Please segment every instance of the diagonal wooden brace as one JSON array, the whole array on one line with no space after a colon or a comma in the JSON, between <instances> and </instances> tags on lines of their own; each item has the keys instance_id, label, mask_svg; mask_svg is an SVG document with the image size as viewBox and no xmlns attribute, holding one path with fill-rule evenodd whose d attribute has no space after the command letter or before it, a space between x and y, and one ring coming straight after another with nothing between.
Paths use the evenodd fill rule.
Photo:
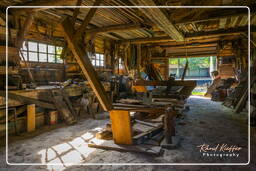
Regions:
<instances>
[{"instance_id":1,"label":"diagonal wooden brace","mask_svg":"<svg viewBox=\"0 0 256 171\"><path fill-rule=\"evenodd\" d=\"M90 60L86 51L85 52L85 47L81 47L83 46L77 42L74 36L74 31L72 23L70 19L69 18L65 18L61 25L62 31L63 29L64 36L68 44L69 49L71 50L73 54L83 73L87 79L90 85L97 97L101 105L105 111L110 111L112 108L112 103L110 99L108 99L107 95L103 86L100 81L96 72Z\"/></svg>"}]
</instances>

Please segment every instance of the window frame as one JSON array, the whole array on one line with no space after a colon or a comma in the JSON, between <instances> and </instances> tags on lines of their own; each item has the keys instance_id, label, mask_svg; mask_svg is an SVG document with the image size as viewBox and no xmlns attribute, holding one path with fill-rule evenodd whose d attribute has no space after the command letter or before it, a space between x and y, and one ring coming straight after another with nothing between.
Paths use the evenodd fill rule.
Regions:
<instances>
[{"instance_id":1,"label":"window frame","mask_svg":"<svg viewBox=\"0 0 256 171\"><path fill-rule=\"evenodd\" d=\"M55 44L50 44L42 42L31 40L25 40L23 43L22 48L21 47L20 52L24 54L24 52L27 56L25 60L28 62L32 62L49 63L60 64L64 64L64 60L62 59L61 58L59 63L57 57L59 56L60 58L61 54L62 53L58 54L57 52L57 48L61 47L63 51L63 47L61 46L53 45ZM37 49L36 51L32 50L29 49L29 42L36 43ZM30 60L29 57L29 53L36 53L37 55L37 61ZM44 52L39 51L39 44L43 44L46 45L46 51ZM39 54L46 54L46 61L41 61L39 56L41 55ZM49 46L53 46L54 48L54 53L50 52L49 51ZM49 56L52 55L54 56L54 62L50 61L49 60ZM23 49L24 47L24 45L26 49ZM23 61L23 58L22 59Z\"/></svg>"},{"instance_id":2,"label":"window frame","mask_svg":"<svg viewBox=\"0 0 256 171\"><path fill-rule=\"evenodd\" d=\"M93 66L99 68L104 68L105 66L105 55L102 53L97 53L89 55L89 57Z\"/></svg>"}]
</instances>

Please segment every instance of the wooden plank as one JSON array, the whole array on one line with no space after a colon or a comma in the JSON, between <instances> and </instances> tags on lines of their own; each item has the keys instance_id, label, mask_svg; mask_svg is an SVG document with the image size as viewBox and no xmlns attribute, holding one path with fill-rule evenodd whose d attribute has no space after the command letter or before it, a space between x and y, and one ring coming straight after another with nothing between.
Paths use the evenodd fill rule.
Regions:
<instances>
[{"instance_id":1,"label":"wooden plank","mask_svg":"<svg viewBox=\"0 0 256 171\"><path fill-rule=\"evenodd\" d=\"M242 9L237 9L240 11L229 9L217 9L216 7L216 10L207 12L209 14L205 15L202 15L196 18L192 17L186 17L181 19L181 20L176 17L169 16L171 17L169 18L173 18L173 22L175 22L175 25L185 24L194 23L198 23L210 21L215 21L231 17L240 16L248 16L248 10ZM173 13L173 15L177 15L177 13ZM253 12L251 10L251 16ZM222 10L227 10L229 11L224 11Z\"/></svg>"},{"instance_id":2,"label":"wooden plank","mask_svg":"<svg viewBox=\"0 0 256 171\"><path fill-rule=\"evenodd\" d=\"M132 84L142 86L169 86L167 85L174 86L196 86L196 81L177 81L179 80L171 81L157 81L153 80L155 81L141 80L137 80Z\"/></svg>"},{"instance_id":3,"label":"wooden plank","mask_svg":"<svg viewBox=\"0 0 256 171\"><path fill-rule=\"evenodd\" d=\"M72 25L70 25L70 21L67 17L62 23L61 26L64 32L65 39L67 40L69 49L71 50L73 54L83 73L89 82L90 85L97 97L102 107L105 111L110 111L112 107L111 101L108 99L105 91L104 88L99 80L95 70L86 52L82 46L76 41L74 40L73 35L74 31L72 27Z\"/></svg>"},{"instance_id":4,"label":"wooden plank","mask_svg":"<svg viewBox=\"0 0 256 171\"><path fill-rule=\"evenodd\" d=\"M144 108L128 107L118 106L114 106L114 110L124 110L128 111L132 112L131 111L136 112L140 112L155 113L159 113L164 111L166 109L164 108Z\"/></svg>"},{"instance_id":5,"label":"wooden plank","mask_svg":"<svg viewBox=\"0 0 256 171\"><path fill-rule=\"evenodd\" d=\"M30 132L35 131L35 112L36 114L35 109L35 104L29 104L31 105L27 105L27 132Z\"/></svg>"},{"instance_id":6,"label":"wooden plank","mask_svg":"<svg viewBox=\"0 0 256 171\"><path fill-rule=\"evenodd\" d=\"M211 31L204 31L192 33L186 35L186 40L189 41L195 39L203 39L216 37L225 36L233 36L238 35L244 32L246 32L248 31L248 27L246 26L244 27L239 27L227 29L223 29ZM168 36L162 36L160 37L141 38L130 39L122 40L121 43L126 43L130 42L131 44L144 43L150 43L169 42L175 42L175 40L174 40ZM253 24L251 27L252 30L256 28L255 24L254 26Z\"/></svg>"},{"instance_id":7,"label":"wooden plank","mask_svg":"<svg viewBox=\"0 0 256 171\"><path fill-rule=\"evenodd\" d=\"M115 32L134 30L138 29L142 29L143 27L139 24L130 23L128 24L112 25L111 26L101 27L91 29L87 29L86 32L86 33L91 34L102 33Z\"/></svg>"},{"instance_id":8,"label":"wooden plank","mask_svg":"<svg viewBox=\"0 0 256 171\"><path fill-rule=\"evenodd\" d=\"M205 31L197 32L189 34L186 35L187 38L196 37L206 37L214 35L217 36L234 35L238 33L240 34L244 32L248 32L248 27L246 26L242 26L244 27L239 27L226 29L222 29L211 31ZM256 26L255 25L251 25L251 28L254 29L256 28Z\"/></svg>"},{"instance_id":9,"label":"wooden plank","mask_svg":"<svg viewBox=\"0 0 256 171\"><path fill-rule=\"evenodd\" d=\"M105 141L103 145L99 145L90 143L89 142L88 147L101 149L106 150L111 150L123 152L129 152L140 153L148 155L154 155L158 156L162 154L162 148L159 146L145 145L139 144L141 145L118 145L113 143L113 141Z\"/></svg>"},{"instance_id":10,"label":"wooden plank","mask_svg":"<svg viewBox=\"0 0 256 171\"><path fill-rule=\"evenodd\" d=\"M162 30L169 36L175 40L178 41L184 41L184 35L179 31L177 29L173 24L159 8L139 8L140 11L152 21ZM137 1L136 5L147 6L156 6L156 5L153 0L137 0Z\"/></svg>"},{"instance_id":11,"label":"wooden plank","mask_svg":"<svg viewBox=\"0 0 256 171\"><path fill-rule=\"evenodd\" d=\"M171 144L172 142L172 136L176 135L175 134L175 123L174 118L175 118L177 113L174 111L169 109L169 110L166 111L164 119L164 128L165 136L165 140L167 144Z\"/></svg>"},{"instance_id":12,"label":"wooden plank","mask_svg":"<svg viewBox=\"0 0 256 171\"><path fill-rule=\"evenodd\" d=\"M129 111L121 110L111 110L110 113L111 124L113 136L114 142L117 144L125 144L130 145L133 143L132 140L132 129L130 115Z\"/></svg>"},{"instance_id":13,"label":"wooden plank","mask_svg":"<svg viewBox=\"0 0 256 171\"><path fill-rule=\"evenodd\" d=\"M160 133L163 129L163 125L161 125L163 124L159 125L144 132L133 137L133 140L135 144L141 144L146 143L144 142L150 139Z\"/></svg>"},{"instance_id":14,"label":"wooden plank","mask_svg":"<svg viewBox=\"0 0 256 171\"><path fill-rule=\"evenodd\" d=\"M56 107L60 113L67 124L72 124L76 122L75 115L72 110L71 108L70 110L70 104L65 101L65 97L63 97L61 91L59 90L52 90L53 101Z\"/></svg>"},{"instance_id":15,"label":"wooden plank","mask_svg":"<svg viewBox=\"0 0 256 171\"><path fill-rule=\"evenodd\" d=\"M11 99L13 99L19 101L23 104L25 103L26 104L32 104L32 103L36 105L37 106L44 108L51 109L56 109L54 105L50 103L38 100L34 98L27 97L20 95L12 93L9 90L8 94L8 98ZM0 96L6 97L5 96L5 91L0 91Z\"/></svg>"},{"instance_id":16,"label":"wooden plank","mask_svg":"<svg viewBox=\"0 0 256 171\"><path fill-rule=\"evenodd\" d=\"M235 111L236 113L240 113L242 111L246 104L246 102L248 99L248 89L246 89L246 92L245 90L241 98L238 103L235 107Z\"/></svg>"}]
</instances>

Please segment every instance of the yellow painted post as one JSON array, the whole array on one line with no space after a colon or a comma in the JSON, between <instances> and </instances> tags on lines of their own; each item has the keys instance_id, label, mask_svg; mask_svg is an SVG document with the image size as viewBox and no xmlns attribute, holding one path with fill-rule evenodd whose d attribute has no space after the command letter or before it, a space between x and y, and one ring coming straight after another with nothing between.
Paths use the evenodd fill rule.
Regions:
<instances>
[{"instance_id":1,"label":"yellow painted post","mask_svg":"<svg viewBox=\"0 0 256 171\"><path fill-rule=\"evenodd\" d=\"M27 132L30 132L35 130L35 112L36 114L35 109L35 104L29 104L31 105L27 105Z\"/></svg>"},{"instance_id":2,"label":"yellow painted post","mask_svg":"<svg viewBox=\"0 0 256 171\"><path fill-rule=\"evenodd\" d=\"M111 124L113 136L114 142L117 144L125 144L130 145L133 143L132 140L132 129L131 124L130 115L129 111L121 110L111 110L110 113Z\"/></svg>"}]
</instances>

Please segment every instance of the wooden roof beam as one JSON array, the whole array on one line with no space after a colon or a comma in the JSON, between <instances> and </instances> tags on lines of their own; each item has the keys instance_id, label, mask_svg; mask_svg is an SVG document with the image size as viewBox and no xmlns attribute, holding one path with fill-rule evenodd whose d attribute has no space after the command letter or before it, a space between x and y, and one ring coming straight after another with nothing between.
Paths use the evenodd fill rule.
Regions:
<instances>
[{"instance_id":1,"label":"wooden roof beam","mask_svg":"<svg viewBox=\"0 0 256 171\"><path fill-rule=\"evenodd\" d=\"M133 83L133 85L140 86L169 86L167 85L174 86L196 86L196 82L194 81L182 81L178 80L172 81L166 81L150 80L151 81L147 80L135 80Z\"/></svg>"},{"instance_id":2,"label":"wooden roof beam","mask_svg":"<svg viewBox=\"0 0 256 171\"><path fill-rule=\"evenodd\" d=\"M72 23L75 24L76 22L77 17L79 13L80 8L75 8L73 14L73 18ZM77 0L76 6L81 6L82 2L82 0Z\"/></svg>"},{"instance_id":3,"label":"wooden roof beam","mask_svg":"<svg viewBox=\"0 0 256 171\"><path fill-rule=\"evenodd\" d=\"M213 56L217 56L217 52L215 51L208 51L210 52L200 53L194 53L190 54L192 53L186 55L184 54L170 55L159 57L151 57L151 60L163 60L169 58L184 58L189 57L187 58L198 57L204 57Z\"/></svg>"},{"instance_id":4,"label":"wooden roof beam","mask_svg":"<svg viewBox=\"0 0 256 171\"><path fill-rule=\"evenodd\" d=\"M217 54L217 51L215 50L211 51L207 51L195 52L187 53L187 55L184 53L178 53L172 54L168 53L167 56L168 57L176 57L185 56L183 57L189 56L187 57L192 56L194 56L201 55L199 56L204 55L213 54Z\"/></svg>"},{"instance_id":5,"label":"wooden roof beam","mask_svg":"<svg viewBox=\"0 0 256 171\"><path fill-rule=\"evenodd\" d=\"M219 36L232 35L244 33L244 32L248 32L248 27L246 26L242 27L240 27L225 29L221 29L213 31L206 31L198 32L191 34L186 34L186 38L191 39L193 39L193 37L201 37L199 36L205 37L214 35ZM256 29L256 25L251 25L251 30Z\"/></svg>"},{"instance_id":6,"label":"wooden roof beam","mask_svg":"<svg viewBox=\"0 0 256 171\"><path fill-rule=\"evenodd\" d=\"M166 49L189 49L193 48L191 49L197 48L201 48L212 47L216 47L218 45L217 42L215 43L210 43L198 44L192 45L194 44L188 45L173 46L160 46L161 48Z\"/></svg>"},{"instance_id":7,"label":"wooden roof beam","mask_svg":"<svg viewBox=\"0 0 256 171\"><path fill-rule=\"evenodd\" d=\"M113 25L109 26L96 28L91 29L87 29L86 32L87 33L93 34L98 33L106 33L111 32L122 31L126 31L139 29L144 28L139 24L130 23L128 24Z\"/></svg>"},{"instance_id":8,"label":"wooden roof beam","mask_svg":"<svg viewBox=\"0 0 256 171\"><path fill-rule=\"evenodd\" d=\"M198 32L191 34L186 34L186 40L189 41L197 39L213 38L214 37L229 36L240 35L241 33L249 31L247 26L244 27L240 27L228 29L224 29L213 31L202 32ZM133 44L140 43L150 43L169 42L175 42L175 40L174 40L168 36L163 36L161 37L144 38L130 39L119 42L121 43L125 43L129 42ZM251 29L251 30L256 29L256 26L252 24Z\"/></svg>"},{"instance_id":9,"label":"wooden roof beam","mask_svg":"<svg viewBox=\"0 0 256 171\"><path fill-rule=\"evenodd\" d=\"M75 38L77 38L81 37L82 34L83 36L84 31L85 33L86 28L90 22L97 10L97 8L90 8L90 9L85 18L82 24L76 32L75 34ZM103 0L95 0L94 4L92 5L95 6L99 6L102 1Z\"/></svg>"},{"instance_id":10,"label":"wooden roof beam","mask_svg":"<svg viewBox=\"0 0 256 171\"><path fill-rule=\"evenodd\" d=\"M167 17L159 8L139 8L140 11L152 21L162 30L169 36L173 39L177 41L184 41L184 35L179 31L177 29ZM142 6L156 6L156 5L153 0L137 0L137 3L135 4Z\"/></svg>"},{"instance_id":11,"label":"wooden roof beam","mask_svg":"<svg viewBox=\"0 0 256 171\"><path fill-rule=\"evenodd\" d=\"M215 11L210 13L209 15L202 15L197 18L187 17L181 20L176 20L178 19L174 18L171 16L168 18L173 18L173 24L177 25L182 24L196 23L203 22L211 21L216 20L223 19L231 17L248 16L248 12L247 9L242 9L238 11L230 10L231 11L227 13L223 13L223 9L219 9ZM251 10L251 15L252 15L256 12L252 12Z\"/></svg>"}]
</instances>

